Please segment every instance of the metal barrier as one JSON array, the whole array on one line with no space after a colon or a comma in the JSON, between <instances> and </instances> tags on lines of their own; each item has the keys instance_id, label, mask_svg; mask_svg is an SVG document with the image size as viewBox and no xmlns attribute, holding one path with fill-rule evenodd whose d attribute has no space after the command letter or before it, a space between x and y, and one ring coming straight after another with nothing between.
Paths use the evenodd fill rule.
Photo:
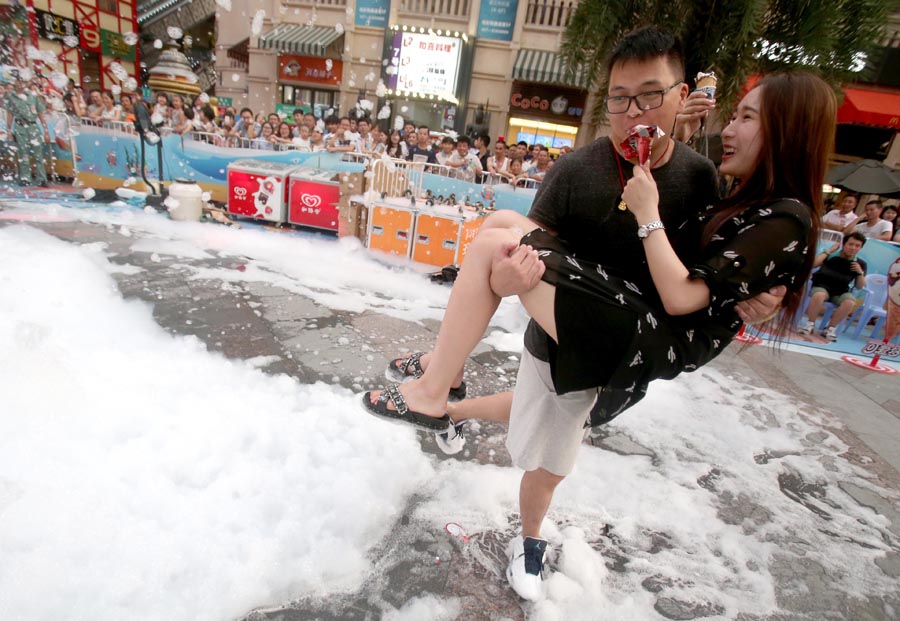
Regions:
<instances>
[{"instance_id":1,"label":"metal barrier","mask_svg":"<svg viewBox=\"0 0 900 621\"><path fill-rule=\"evenodd\" d=\"M276 145L277 150L282 151L288 151L309 152L312 150L308 147L294 144L284 143L280 143Z\"/></svg>"},{"instance_id":2,"label":"metal barrier","mask_svg":"<svg viewBox=\"0 0 900 621\"><path fill-rule=\"evenodd\" d=\"M133 122L107 120L101 121L101 126L105 128L114 130L115 131L131 135L135 133L135 128Z\"/></svg>"},{"instance_id":3,"label":"metal barrier","mask_svg":"<svg viewBox=\"0 0 900 621\"><path fill-rule=\"evenodd\" d=\"M514 187L519 188L535 189L540 187L541 182L537 180L528 178L519 178L514 182Z\"/></svg>"},{"instance_id":4,"label":"metal barrier","mask_svg":"<svg viewBox=\"0 0 900 621\"><path fill-rule=\"evenodd\" d=\"M819 242L826 243L835 243L842 244L843 240L843 232L839 231L821 228L819 232Z\"/></svg>"},{"instance_id":5,"label":"metal barrier","mask_svg":"<svg viewBox=\"0 0 900 621\"><path fill-rule=\"evenodd\" d=\"M398 197L407 195L418 196L422 195L422 189L424 165L417 162L410 162L405 160L382 157L370 159L371 165L371 171L370 189L386 196Z\"/></svg>"},{"instance_id":6,"label":"metal barrier","mask_svg":"<svg viewBox=\"0 0 900 621\"><path fill-rule=\"evenodd\" d=\"M362 163L367 165L372 157L368 154L359 152L344 152L344 153L341 159L345 162Z\"/></svg>"}]
</instances>

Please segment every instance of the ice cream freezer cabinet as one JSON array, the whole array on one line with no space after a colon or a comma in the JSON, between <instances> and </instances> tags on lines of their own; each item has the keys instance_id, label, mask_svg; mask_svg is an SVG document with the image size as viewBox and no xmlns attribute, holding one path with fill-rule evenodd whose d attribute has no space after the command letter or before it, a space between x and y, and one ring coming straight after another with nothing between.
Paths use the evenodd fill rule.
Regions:
<instances>
[{"instance_id":1,"label":"ice cream freezer cabinet","mask_svg":"<svg viewBox=\"0 0 900 621\"><path fill-rule=\"evenodd\" d=\"M297 165L251 159L239 159L227 165L227 180L228 192L227 209L228 213L237 216L279 223L287 222L288 175L296 169Z\"/></svg>"},{"instance_id":2,"label":"ice cream freezer cabinet","mask_svg":"<svg viewBox=\"0 0 900 621\"><path fill-rule=\"evenodd\" d=\"M475 237L483 221L483 215L474 210L452 206L414 206L406 199L386 199L374 202L369 212L367 244L370 250L409 258L416 262L441 267L453 264L460 265L471 242Z\"/></svg>"},{"instance_id":3,"label":"ice cream freezer cabinet","mask_svg":"<svg viewBox=\"0 0 900 621\"><path fill-rule=\"evenodd\" d=\"M329 231L337 232L339 227L340 173L332 171L303 167L299 167L290 173L288 193L288 222L295 225Z\"/></svg>"}]
</instances>

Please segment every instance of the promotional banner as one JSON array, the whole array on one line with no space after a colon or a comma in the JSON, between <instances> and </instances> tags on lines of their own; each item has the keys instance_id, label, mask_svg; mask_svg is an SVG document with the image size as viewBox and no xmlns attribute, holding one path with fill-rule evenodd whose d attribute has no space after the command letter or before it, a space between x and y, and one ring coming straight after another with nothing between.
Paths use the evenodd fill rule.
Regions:
<instances>
[{"instance_id":1,"label":"promotional banner","mask_svg":"<svg viewBox=\"0 0 900 621\"><path fill-rule=\"evenodd\" d=\"M434 35L426 33L396 32L393 38L391 62L397 70L389 78L388 87L395 90L423 95L434 95L454 102L458 75L462 40L457 38Z\"/></svg>"},{"instance_id":2,"label":"promotional banner","mask_svg":"<svg viewBox=\"0 0 900 621\"><path fill-rule=\"evenodd\" d=\"M390 0L357 0L355 19L355 25L378 28L387 28L390 4Z\"/></svg>"},{"instance_id":3,"label":"promotional banner","mask_svg":"<svg viewBox=\"0 0 900 621\"><path fill-rule=\"evenodd\" d=\"M501 41L511 41L518 7L518 0L481 0L477 32L479 38L489 39Z\"/></svg>"}]
</instances>

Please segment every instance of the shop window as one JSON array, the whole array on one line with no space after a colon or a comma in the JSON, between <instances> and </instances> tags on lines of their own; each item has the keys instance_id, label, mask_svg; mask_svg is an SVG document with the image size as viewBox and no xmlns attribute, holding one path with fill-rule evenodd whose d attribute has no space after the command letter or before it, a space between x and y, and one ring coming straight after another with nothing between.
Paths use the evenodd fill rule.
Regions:
<instances>
[{"instance_id":1,"label":"shop window","mask_svg":"<svg viewBox=\"0 0 900 621\"><path fill-rule=\"evenodd\" d=\"M118 13L117 12L117 0L98 0L98 9L114 14Z\"/></svg>"}]
</instances>

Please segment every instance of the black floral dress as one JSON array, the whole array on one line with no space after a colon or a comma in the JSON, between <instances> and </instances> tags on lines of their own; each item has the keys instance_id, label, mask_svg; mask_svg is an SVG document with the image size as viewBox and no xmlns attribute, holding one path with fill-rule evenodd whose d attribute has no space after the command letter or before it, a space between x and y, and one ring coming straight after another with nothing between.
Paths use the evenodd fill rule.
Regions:
<instances>
[{"instance_id":1,"label":"black floral dress","mask_svg":"<svg viewBox=\"0 0 900 621\"><path fill-rule=\"evenodd\" d=\"M703 251L701 260L689 269L691 278L703 279L710 288L710 305L701 311L675 318L662 311L655 291L648 293L612 269L583 260L568 251L565 242L537 228L521 240L536 249L547 267L543 279L556 287L555 310L558 344L550 342L550 367L557 394L592 388L598 389L598 398L591 414L591 425L604 424L643 398L649 383L656 379L672 379L684 371L694 371L720 354L742 325L734 310L736 304L780 284L796 289L806 254L811 210L797 200L787 199L748 210L726 222ZM713 212L712 205L698 218L701 226Z\"/></svg>"}]
</instances>

